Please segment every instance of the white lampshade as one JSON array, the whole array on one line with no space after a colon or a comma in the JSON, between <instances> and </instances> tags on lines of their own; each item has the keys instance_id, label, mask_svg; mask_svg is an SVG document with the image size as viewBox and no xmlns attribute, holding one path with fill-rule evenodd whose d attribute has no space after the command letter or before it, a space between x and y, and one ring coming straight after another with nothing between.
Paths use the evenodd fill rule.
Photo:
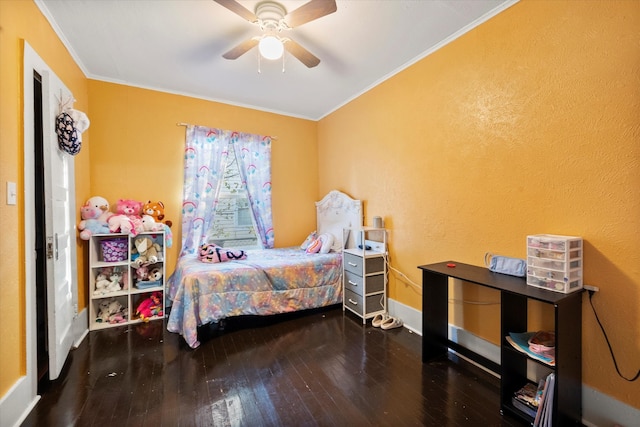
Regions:
<instances>
[{"instance_id":1,"label":"white lampshade","mask_svg":"<svg viewBox=\"0 0 640 427\"><path fill-rule=\"evenodd\" d=\"M261 39L258 46L260 54L266 59L272 60L279 59L283 55L284 49L283 43L275 36L266 36Z\"/></svg>"}]
</instances>

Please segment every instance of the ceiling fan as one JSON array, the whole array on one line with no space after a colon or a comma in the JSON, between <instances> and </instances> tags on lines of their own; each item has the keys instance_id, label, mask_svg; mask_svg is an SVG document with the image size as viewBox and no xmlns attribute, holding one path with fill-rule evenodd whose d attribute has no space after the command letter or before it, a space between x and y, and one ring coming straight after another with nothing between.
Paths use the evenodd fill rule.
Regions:
<instances>
[{"instance_id":1,"label":"ceiling fan","mask_svg":"<svg viewBox=\"0 0 640 427\"><path fill-rule=\"evenodd\" d=\"M224 58L234 60L258 45L261 56L267 59L277 59L281 57L285 49L310 69L321 63L319 59L306 49L291 39L280 35L282 31L287 31L334 12L338 9L335 0L311 0L288 14L283 5L271 0L259 2L255 8L255 12L250 11L235 0L213 0L217 3L235 13L244 19L259 26L264 33L260 36L256 36L241 43L224 54Z\"/></svg>"}]
</instances>

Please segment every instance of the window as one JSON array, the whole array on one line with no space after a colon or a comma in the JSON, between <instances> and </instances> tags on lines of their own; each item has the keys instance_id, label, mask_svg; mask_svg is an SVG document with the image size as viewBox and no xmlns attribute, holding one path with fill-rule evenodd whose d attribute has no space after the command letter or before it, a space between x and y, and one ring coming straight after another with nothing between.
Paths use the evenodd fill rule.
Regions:
<instances>
[{"instance_id":1,"label":"window","mask_svg":"<svg viewBox=\"0 0 640 427\"><path fill-rule=\"evenodd\" d=\"M256 248L260 247L248 196L246 189L242 184L236 156L230 152L221 186L218 201L212 223L209 229L207 237L208 242L224 247L243 248Z\"/></svg>"}]
</instances>

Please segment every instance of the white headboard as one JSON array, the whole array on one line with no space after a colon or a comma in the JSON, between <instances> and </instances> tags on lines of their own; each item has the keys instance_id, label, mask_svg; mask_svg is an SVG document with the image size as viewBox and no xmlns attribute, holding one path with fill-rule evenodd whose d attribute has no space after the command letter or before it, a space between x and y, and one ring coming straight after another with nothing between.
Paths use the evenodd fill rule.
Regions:
<instances>
[{"instance_id":1,"label":"white headboard","mask_svg":"<svg viewBox=\"0 0 640 427\"><path fill-rule=\"evenodd\" d=\"M321 201L316 202L317 218L317 230L318 234L328 233L333 235L335 243L331 246L333 251L341 251L344 246L345 238L348 243L348 247L354 247L354 238L353 233L346 236L343 235L343 229L351 227L356 228L363 226L363 217L362 204L360 200L355 200L340 191L334 190L326 195Z\"/></svg>"}]
</instances>

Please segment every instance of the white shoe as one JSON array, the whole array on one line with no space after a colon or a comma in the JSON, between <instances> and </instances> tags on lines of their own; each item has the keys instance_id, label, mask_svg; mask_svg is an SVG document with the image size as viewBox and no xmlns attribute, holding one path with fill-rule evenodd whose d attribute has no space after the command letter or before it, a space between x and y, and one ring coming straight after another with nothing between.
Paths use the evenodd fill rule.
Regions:
<instances>
[{"instance_id":1,"label":"white shoe","mask_svg":"<svg viewBox=\"0 0 640 427\"><path fill-rule=\"evenodd\" d=\"M402 320L397 318L392 317L388 317L381 325L380 327L384 330L386 330L401 327L403 324Z\"/></svg>"},{"instance_id":2,"label":"white shoe","mask_svg":"<svg viewBox=\"0 0 640 427\"><path fill-rule=\"evenodd\" d=\"M385 313L381 314L376 314L372 321L372 326L377 327L381 327L381 326L383 323L388 317L389 316Z\"/></svg>"}]
</instances>

